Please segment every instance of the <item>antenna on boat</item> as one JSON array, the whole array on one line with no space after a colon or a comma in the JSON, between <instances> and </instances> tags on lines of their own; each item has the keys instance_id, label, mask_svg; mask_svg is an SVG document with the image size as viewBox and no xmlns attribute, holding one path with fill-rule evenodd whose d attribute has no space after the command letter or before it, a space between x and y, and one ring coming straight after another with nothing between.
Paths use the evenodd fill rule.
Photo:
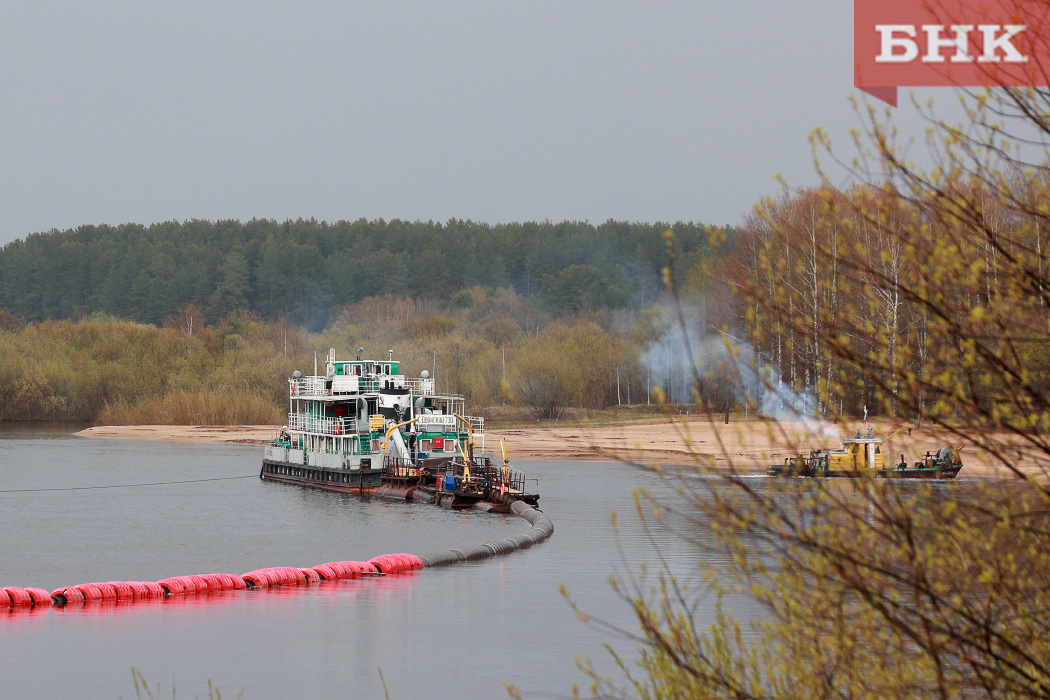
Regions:
<instances>
[{"instance_id":1,"label":"antenna on boat","mask_svg":"<svg viewBox=\"0 0 1050 700\"><path fill-rule=\"evenodd\" d=\"M364 351L364 347L362 346L358 348L357 353L356 360L360 361L361 360L361 356Z\"/></svg>"},{"instance_id":2,"label":"antenna on boat","mask_svg":"<svg viewBox=\"0 0 1050 700\"><path fill-rule=\"evenodd\" d=\"M313 371L314 376L317 376L317 353L318 352L314 351L314 373Z\"/></svg>"},{"instance_id":3,"label":"antenna on boat","mask_svg":"<svg viewBox=\"0 0 1050 700\"><path fill-rule=\"evenodd\" d=\"M392 361L393 351L392 349L389 349L389 353L388 360L391 361Z\"/></svg>"}]
</instances>

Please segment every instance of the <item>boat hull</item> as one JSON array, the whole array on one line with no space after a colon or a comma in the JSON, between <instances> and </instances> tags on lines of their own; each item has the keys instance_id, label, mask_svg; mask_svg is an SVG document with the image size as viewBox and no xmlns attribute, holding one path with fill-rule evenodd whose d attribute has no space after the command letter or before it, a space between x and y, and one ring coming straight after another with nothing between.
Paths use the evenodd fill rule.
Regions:
<instances>
[{"instance_id":1,"label":"boat hull","mask_svg":"<svg viewBox=\"0 0 1050 700\"><path fill-rule=\"evenodd\" d=\"M300 464L264 459L259 477L265 480L311 487L345 493L365 495L374 495L382 484L382 472L378 470L335 470Z\"/></svg>"},{"instance_id":2,"label":"boat hull","mask_svg":"<svg viewBox=\"0 0 1050 700\"><path fill-rule=\"evenodd\" d=\"M961 469L961 465L955 465L948 467L920 468L909 468L903 469L895 468L876 470L871 469L853 470L827 470L785 467L785 465L769 465L767 472L769 476L778 477L837 478L855 479L860 478L897 479L954 479Z\"/></svg>"},{"instance_id":3,"label":"boat hull","mask_svg":"<svg viewBox=\"0 0 1050 700\"><path fill-rule=\"evenodd\" d=\"M434 479L418 478L408 478L386 475L382 470L337 470L268 459L264 459L259 477L265 480L358 495L375 496L394 500L430 503L454 509L478 508L497 513L508 513L512 502L519 500L533 506L538 506L539 495L514 491L502 494L468 493L439 491L432 484Z\"/></svg>"}]
</instances>

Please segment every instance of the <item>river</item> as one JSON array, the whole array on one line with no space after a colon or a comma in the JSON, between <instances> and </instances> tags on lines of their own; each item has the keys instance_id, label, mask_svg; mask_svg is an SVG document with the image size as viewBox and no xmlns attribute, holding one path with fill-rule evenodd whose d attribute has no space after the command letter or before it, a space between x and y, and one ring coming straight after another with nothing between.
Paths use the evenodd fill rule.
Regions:
<instances>
[{"instance_id":1,"label":"river","mask_svg":"<svg viewBox=\"0 0 1050 700\"><path fill-rule=\"evenodd\" d=\"M590 614L631 628L627 607L610 591L608 576L664 553L671 568L686 577L696 574L697 553L666 531L649 532L634 514L632 492L637 486L666 492L656 476L618 463L529 461L514 464L539 480L542 510L554 520L555 536L531 548L492 559L395 576L323 583L319 585L172 598L157 604L74 607L0 615L0 696L16 698L133 698L132 667L170 696L173 681L179 698L206 697L209 679L229 699L243 690L245 698L336 697L384 697L380 668L391 698L506 698L504 684L511 681L528 695L568 695L574 682L586 683L573 658L589 656L611 671L602 643L609 638L578 620L558 590L562 582ZM174 575L217 572L238 574L267 566L311 566L334 560L363 560L389 552L425 553L473 545L523 532L530 526L520 518L347 496L258 480L262 448L77 438L69 427L0 428L0 585L53 588L91 581L154 580ZM621 515L618 535L608 522L613 507Z\"/></svg>"}]
</instances>

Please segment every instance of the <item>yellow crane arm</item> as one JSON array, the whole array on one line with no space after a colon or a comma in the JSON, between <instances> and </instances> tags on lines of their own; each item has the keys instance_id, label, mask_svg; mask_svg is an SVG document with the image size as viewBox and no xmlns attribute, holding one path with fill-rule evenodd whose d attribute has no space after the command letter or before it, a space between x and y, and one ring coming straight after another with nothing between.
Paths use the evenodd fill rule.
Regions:
<instances>
[{"instance_id":1,"label":"yellow crane arm","mask_svg":"<svg viewBox=\"0 0 1050 700\"><path fill-rule=\"evenodd\" d=\"M886 443L896 435L902 431L910 425L909 423L903 423L899 428L895 430L885 438L883 442Z\"/></svg>"},{"instance_id":2,"label":"yellow crane arm","mask_svg":"<svg viewBox=\"0 0 1050 700\"><path fill-rule=\"evenodd\" d=\"M394 425L387 429L385 433L384 439L382 445L382 449L385 450L387 446L388 441L393 432L401 427L414 423L420 419L416 418L411 420L407 421Z\"/></svg>"},{"instance_id":3,"label":"yellow crane arm","mask_svg":"<svg viewBox=\"0 0 1050 700\"><path fill-rule=\"evenodd\" d=\"M453 413L454 417L455 417L466 425L468 436L468 444L473 449L474 443L471 423L458 414ZM464 467L465 477L469 478L470 474L470 462L465 447L461 443L460 450L464 460L465 469Z\"/></svg>"},{"instance_id":4,"label":"yellow crane arm","mask_svg":"<svg viewBox=\"0 0 1050 700\"><path fill-rule=\"evenodd\" d=\"M456 418L465 424L467 429L469 444L472 448L474 446L474 442L472 428L470 422L463 417L458 414L453 413L454 417Z\"/></svg>"}]
</instances>

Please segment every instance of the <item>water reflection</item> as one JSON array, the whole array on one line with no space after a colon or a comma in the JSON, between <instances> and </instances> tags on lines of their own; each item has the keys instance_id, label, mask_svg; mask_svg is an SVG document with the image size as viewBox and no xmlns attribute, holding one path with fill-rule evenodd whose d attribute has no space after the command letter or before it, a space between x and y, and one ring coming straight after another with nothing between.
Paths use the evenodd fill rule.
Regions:
<instances>
[{"instance_id":1,"label":"water reflection","mask_svg":"<svg viewBox=\"0 0 1050 700\"><path fill-rule=\"evenodd\" d=\"M81 698L129 696L128 668L134 666L153 679L174 679L193 696L211 678L225 693L245 688L245 697L383 696L376 669L383 667L392 697L500 697L505 679L534 692L566 694L574 681L583 680L572 659L589 655L604 665L603 636L577 621L557 589L563 581L589 613L630 628L630 612L608 589L608 573L662 560L683 574L694 575L701 554L671 530L646 530L633 512L632 489L641 485L668 497L671 491L651 474L615 463L531 462L524 466L543 483L542 509L555 521L555 536L539 545L495 559L398 575L244 592L216 592L129 605L117 603L0 612L0 686L9 697ZM332 560L363 560L388 552L423 553L479 544L525 531L529 525L519 518L360 498L246 479L229 481L100 491L0 494L0 530L6 535L0 563L0 584L55 588L87 581L151 580L203 571L245 572L268 566L310 566ZM6 488L132 483L257 474L260 460L257 448L93 440L25 431L6 444L0 479ZM452 658L472 658L470 673L449 673ZM280 644L280 664L258 649ZM618 536L608 522L612 507L620 513ZM55 658L62 658L63 674L52 673ZM702 536L703 523L688 523Z\"/></svg>"}]
</instances>

